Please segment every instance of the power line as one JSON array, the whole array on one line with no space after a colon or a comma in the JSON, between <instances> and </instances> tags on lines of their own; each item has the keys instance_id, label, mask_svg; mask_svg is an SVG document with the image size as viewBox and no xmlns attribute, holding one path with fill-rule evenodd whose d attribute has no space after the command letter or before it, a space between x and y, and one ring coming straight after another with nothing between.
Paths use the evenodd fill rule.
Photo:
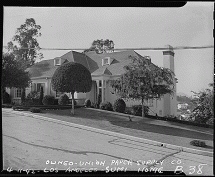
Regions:
<instances>
[{"instance_id":1,"label":"power line","mask_svg":"<svg viewBox=\"0 0 215 177\"><path fill-rule=\"evenodd\" d=\"M174 47L171 49L176 50L194 49L201 49L214 48L214 46L212 45L208 45L206 46L182 46ZM168 49L168 50L171 48L166 47L167 48L163 47L155 47L157 48L151 47L147 47L149 48L117 48L113 50L164 50ZM38 48L41 50L87 50L90 48L85 49L87 48ZM33 48L19 48L19 50L22 49L35 49ZM2 46L5 48L7 48L7 46Z\"/></svg>"}]
</instances>

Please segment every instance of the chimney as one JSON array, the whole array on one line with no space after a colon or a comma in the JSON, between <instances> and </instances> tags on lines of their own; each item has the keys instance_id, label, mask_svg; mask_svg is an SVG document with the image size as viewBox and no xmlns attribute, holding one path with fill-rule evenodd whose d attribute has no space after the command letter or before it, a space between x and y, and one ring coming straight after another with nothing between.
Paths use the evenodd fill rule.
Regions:
<instances>
[{"instance_id":1,"label":"chimney","mask_svg":"<svg viewBox=\"0 0 215 177\"><path fill-rule=\"evenodd\" d=\"M166 48L163 52L163 67L168 68L172 70L174 73L174 54L175 54L173 50L173 47L169 45L165 45L165 49Z\"/></svg>"},{"instance_id":2,"label":"chimney","mask_svg":"<svg viewBox=\"0 0 215 177\"><path fill-rule=\"evenodd\" d=\"M166 116L171 115L176 116L177 111L177 107L176 90L176 82L174 79L174 93L173 95L169 95L169 94L164 95L163 100L163 116ZM174 72L175 72L174 67L174 54L173 47L169 45L165 45L165 48L163 52L163 66L164 68L168 68Z\"/></svg>"}]
</instances>

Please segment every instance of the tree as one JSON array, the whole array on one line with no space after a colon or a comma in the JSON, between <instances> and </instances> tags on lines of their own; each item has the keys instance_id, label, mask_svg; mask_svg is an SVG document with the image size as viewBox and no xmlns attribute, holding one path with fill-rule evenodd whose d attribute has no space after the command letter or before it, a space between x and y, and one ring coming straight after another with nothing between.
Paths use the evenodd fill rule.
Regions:
<instances>
[{"instance_id":1,"label":"tree","mask_svg":"<svg viewBox=\"0 0 215 177\"><path fill-rule=\"evenodd\" d=\"M42 35L41 34L40 32L41 26L36 24L35 20L32 18L28 18L30 19L26 19L25 23L23 24L18 28L17 27L16 33L13 37L12 39L16 44L17 42L18 46L13 43L12 41L8 42L7 48L8 50L8 52L12 52L16 57L17 60L21 60L22 64L22 68L23 66L25 68L33 65L37 57L42 58L42 54L37 52L40 48L36 38Z\"/></svg>"},{"instance_id":2,"label":"tree","mask_svg":"<svg viewBox=\"0 0 215 177\"><path fill-rule=\"evenodd\" d=\"M101 40L96 39L98 40L94 40L90 48L84 51L84 53L90 51L96 51L98 53L102 53L112 51L114 50L114 45L113 41L108 39L105 40L101 39Z\"/></svg>"},{"instance_id":3,"label":"tree","mask_svg":"<svg viewBox=\"0 0 215 177\"><path fill-rule=\"evenodd\" d=\"M41 85L40 90L39 103L41 105L43 105L42 101L44 96L44 94L43 87Z\"/></svg>"},{"instance_id":4,"label":"tree","mask_svg":"<svg viewBox=\"0 0 215 177\"><path fill-rule=\"evenodd\" d=\"M121 77L116 80L112 81L111 85L117 95L118 95L122 98L134 99L138 99L141 100L142 106L142 115L144 118L144 100L146 100L156 98L156 99L160 98L165 94L173 94L174 92L174 73L170 70L171 69L158 67L151 63L151 59L147 56L143 57L130 57L132 62L128 65L124 67L125 71L125 72Z\"/></svg>"},{"instance_id":5,"label":"tree","mask_svg":"<svg viewBox=\"0 0 215 177\"><path fill-rule=\"evenodd\" d=\"M2 79L1 90L3 91L5 87L12 88L12 87L19 88L24 88L29 86L30 82L30 77L28 73L29 72L24 71L20 65L21 65L16 59L15 61L15 56L11 53L3 53L2 60Z\"/></svg>"},{"instance_id":6,"label":"tree","mask_svg":"<svg viewBox=\"0 0 215 177\"><path fill-rule=\"evenodd\" d=\"M65 63L56 69L51 81L53 90L63 92L67 92L67 93L71 92L72 98L72 108L71 112L74 116L74 93L77 92L89 92L91 89L92 85L92 81L91 74L87 68L82 65L78 63L72 62L69 62Z\"/></svg>"},{"instance_id":7,"label":"tree","mask_svg":"<svg viewBox=\"0 0 215 177\"><path fill-rule=\"evenodd\" d=\"M196 122L205 124L210 119L214 119L214 98L213 83L211 83L209 84L210 88L212 85L212 89L206 89L202 91L198 92L191 91L194 93L194 97L196 97L191 101L196 105L197 105L192 112L191 117L194 117Z\"/></svg>"}]
</instances>

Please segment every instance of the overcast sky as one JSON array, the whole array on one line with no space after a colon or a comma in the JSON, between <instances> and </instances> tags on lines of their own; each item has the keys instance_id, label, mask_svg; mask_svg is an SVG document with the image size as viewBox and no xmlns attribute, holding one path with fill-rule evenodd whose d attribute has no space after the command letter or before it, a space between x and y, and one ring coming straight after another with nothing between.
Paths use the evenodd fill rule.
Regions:
<instances>
[{"instance_id":1,"label":"overcast sky","mask_svg":"<svg viewBox=\"0 0 215 177\"><path fill-rule=\"evenodd\" d=\"M188 2L185 6L178 8L154 8L132 7L8 7L4 7L3 45L7 45L7 42L11 41L16 29L25 22L26 18L34 18L37 24L41 26L42 37L37 38L41 48L89 48L94 39L108 39L113 40L115 44L115 48L133 48L156 47L163 47L168 44L174 47L181 46L195 46L214 45L213 34L213 16L214 2ZM178 79L177 92L182 92L188 95L192 95L191 90L198 91L208 87L208 83L213 82L214 66L214 48L209 49L187 50L175 50L175 74ZM163 66L163 58L162 51L135 51L143 56L148 55L152 58L152 62L159 66ZM62 55L69 51L53 51L41 50L45 59L51 59Z\"/></svg>"}]
</instances>

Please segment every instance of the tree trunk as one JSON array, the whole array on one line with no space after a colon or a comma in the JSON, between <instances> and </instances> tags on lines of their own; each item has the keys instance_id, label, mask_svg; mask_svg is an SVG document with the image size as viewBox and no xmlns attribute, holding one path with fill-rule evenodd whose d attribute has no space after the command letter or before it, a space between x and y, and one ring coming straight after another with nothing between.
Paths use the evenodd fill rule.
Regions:
<instances>
[{"instance_id":1,"label":"tree trunk","mask_svg":"<svg viewBox=\"0 0 215 177\"><path fill-rule=\"evenodd\" d=\"M142 118L146 117L145 116L144 111L144 98L142 98Z\"/></svg>"},{"instance_id":2,"label":"tree trunk","mask_svg":"<svg viewBox=\"0 0 215 177\"><path fill-rule=\"evenodd\" d=\"M72 105L71 114L74 115L74 92L71 92L72 96Z\"/></svg>"}]
</instances>

